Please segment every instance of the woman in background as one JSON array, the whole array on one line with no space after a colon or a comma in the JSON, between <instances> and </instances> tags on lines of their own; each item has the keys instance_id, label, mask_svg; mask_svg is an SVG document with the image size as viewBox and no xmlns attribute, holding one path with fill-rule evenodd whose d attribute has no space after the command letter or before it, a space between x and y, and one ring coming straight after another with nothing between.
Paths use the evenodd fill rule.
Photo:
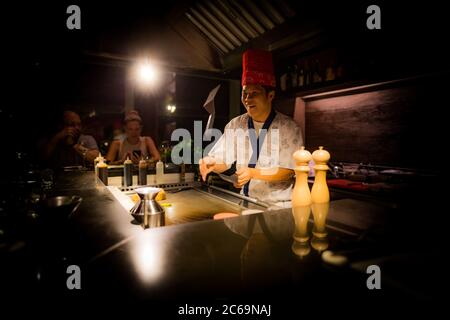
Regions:
<instances>
[{"instance_id":1,"label":"woman in background","mask_svg":"<svg viewBox=\"0 0 450 320\"><path fill-rule=\"evenodd\" d=\"M111 164L121 164L129 157L130 160L137 164L140 159L145 159L148 157L155 161L160 160L160 155L152 138L148 136L141 136L142 128L142 120L137 111L131 111L125 116L124 123L125 136L122 139L113 141L106 156L106 160Z\"/></svg>"}]
</instances>

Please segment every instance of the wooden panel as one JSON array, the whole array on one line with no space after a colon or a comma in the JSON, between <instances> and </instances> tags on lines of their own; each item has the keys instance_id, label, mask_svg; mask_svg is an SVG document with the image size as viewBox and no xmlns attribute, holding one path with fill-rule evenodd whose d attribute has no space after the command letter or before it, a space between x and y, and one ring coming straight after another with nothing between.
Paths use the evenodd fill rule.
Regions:
<instances>
[{"instance_id":1,"label":"wooden panel","mask_svg":"<svg viewBox=\"0 0 450 320\"><path fill-rule=\"evenodd\" d=\"M432 79L428 78L414 83L396 84L395 87L368 92L310 101L306 103L306 134L307 148L312 151L322 144L332 155L333 161L359 162L402 167L420 168L431 170L437 167L436 161L433 157L435 149L444 147L444 120L443 111L447 103L445 96L444 79Z\"/></svg>"},{"instance_id":2,"label":"wooden panel","mask_svg":"<svg viewBox=\"0 0 450 320\"><path fill-rule=\"evenodd\" d=\"M276 110L282 113L291 117L293 117L295 109L295 98L290 98L286 99L280 99L274 100L273 104Z\"/></svg>"}]
</instances>

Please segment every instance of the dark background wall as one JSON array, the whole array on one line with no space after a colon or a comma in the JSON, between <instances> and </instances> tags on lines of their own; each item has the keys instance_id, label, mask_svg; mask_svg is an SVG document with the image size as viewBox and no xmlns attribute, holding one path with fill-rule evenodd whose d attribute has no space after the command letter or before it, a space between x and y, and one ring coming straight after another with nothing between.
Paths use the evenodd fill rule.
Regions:
<instances>
[{"instance_id":1,"label":"dark background wall","mask_svg":"<svg viewBox=\"0 0 450 320\"><path fill-rule=\"evenodd\" d=\"M426 77L415 80L401 82L362 93L357 93L328 98L319 99L306 102L306 145L308 149L312 150L322 145L330 152L334 161L365 163L431 170L438 170L443 167L436 158L446 145L446 132L447 120L443 112L450 107L446 95L445 82L449 75L445 74L440 76Z\"/></svg>"}]
</instances>

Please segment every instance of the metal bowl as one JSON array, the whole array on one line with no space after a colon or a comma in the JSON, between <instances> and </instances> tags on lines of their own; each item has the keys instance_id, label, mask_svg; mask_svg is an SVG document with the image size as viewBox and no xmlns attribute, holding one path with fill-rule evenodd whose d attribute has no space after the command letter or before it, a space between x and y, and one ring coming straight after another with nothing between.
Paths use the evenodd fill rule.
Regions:
<instances>
[{"instance_id":1,"label":"metal bowl","mask_svg":"<svg viewBox=\"0 0 450 320\"><path fill-rule=\"evenodd\" d=\"M46 219L57 220L69 218L76 210L80 204L83 199L79 196L55 196L42 200L41 205L41 210L42 216Z\"/></svg>"}]
</instances>

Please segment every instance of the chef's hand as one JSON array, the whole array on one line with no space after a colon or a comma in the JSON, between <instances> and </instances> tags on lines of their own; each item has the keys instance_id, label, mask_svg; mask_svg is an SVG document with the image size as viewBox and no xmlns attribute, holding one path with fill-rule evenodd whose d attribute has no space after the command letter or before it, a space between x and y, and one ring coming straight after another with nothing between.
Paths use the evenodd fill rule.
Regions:
<instances>
[{"instance_id":1,"label":"chef's hand","mask_svg":"<svg viewBox=\"0 0 450 320\"><path fill-rule=\"evenodd\" d=\"M243 167L238 170L237 170L235 174L237 175L237 182L233 184L235 188L242 188L247 182L253 178L253 173L252 168L244 167Z\"/></svg>"},{"instance_id":2,"label":"chef's hand","mask_svg":"<svg viewBox=\"0 0 450 320\"><path fill-rule=\"evenodd\" d=\"M207 156L202 159L199 160L199 167L200 171L203 181L206 181L206 178L209 173L213 171L216 164L216 162L214 158L210 157Z\"/></svg>"}]
</instances>

